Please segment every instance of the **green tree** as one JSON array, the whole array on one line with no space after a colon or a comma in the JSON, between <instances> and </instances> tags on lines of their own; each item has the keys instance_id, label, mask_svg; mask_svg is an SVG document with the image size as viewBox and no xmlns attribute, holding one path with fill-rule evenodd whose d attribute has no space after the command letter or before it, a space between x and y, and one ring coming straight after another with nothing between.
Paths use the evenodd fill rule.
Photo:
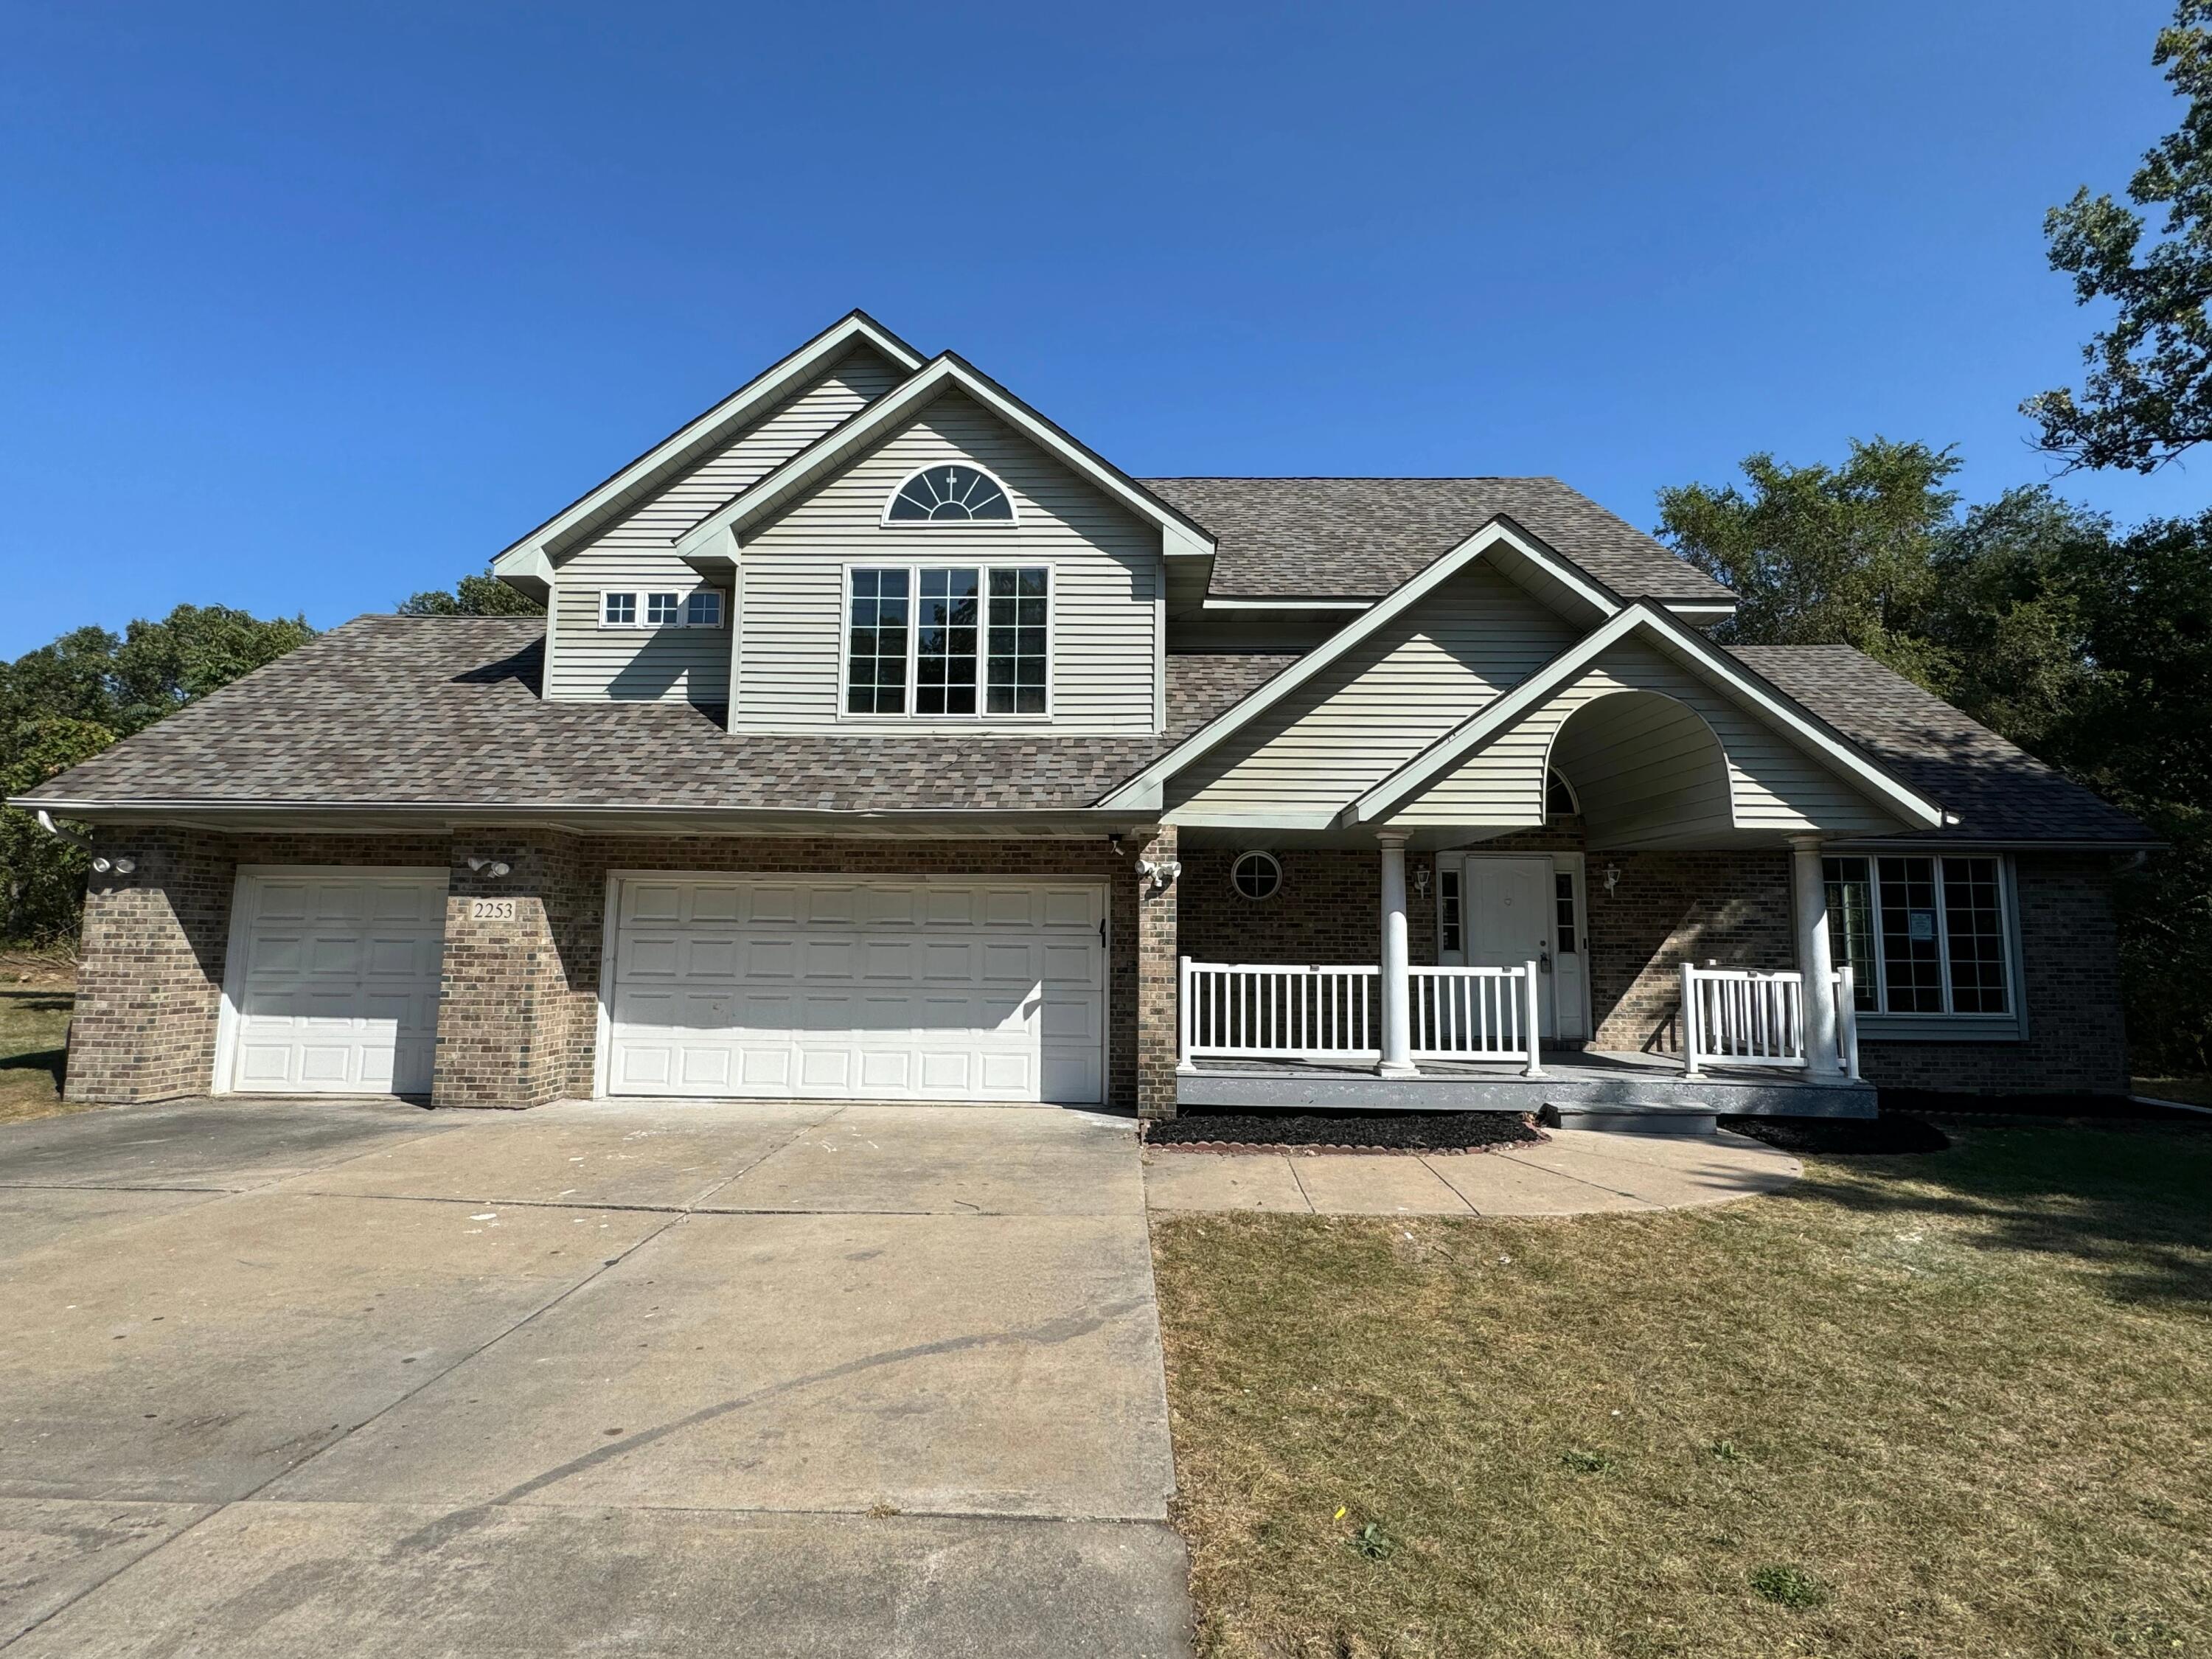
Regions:
<instances>
[{"instance_id":1,"label":"green tree","mask_svg":"<svg viewBox=\"0 0 2212 1659\"><path fill-rule=\"evenodd\" d=\"M2021 410L2039 422L2041 446L2082 468L2127 467L2148 473L2212 434L2212 325L2206 310L2212 295L2212 0L2180 0L2173 21L2157 35L2152 59L2187 106L2179 128L2149 150L2126 187L2136 209L2164 209L2163 239L2142 251L2145 216L2085 186L2045 216L2048 257L2052 269L2072 276L2078 303L2111 301L2118 314L2082 350L2087 373L2081 392L2055 389L2027 399Z\"/></svg>"},{"instance_id":2,"label":"green tree","mask_svg":"<svg viewBox=\"0 0 2212 1659\"><path fill-rule=\"evenodd\" d=\"M434 590L415 593L398 606L398 614L410 616L542 616L544 608L491 574L481 574L462 577L453 590Z\"/></svg>"},{"instance_id":3,"label":"green tree","mask_svg":"<svg viewBox=\"0 0 2212 1659\"><path fill-rule=\"evenodd\" d=\"M182 605L160 621L133 621L121 636L94 626L76 629L0 667L0 793L17 795L216 689L286 653L314 635L304 618L263 620L231 607ZM27 812L0 810L0 937L39 943L73 934L83 896L84 866L81 851L45 832Z\"/></svg>"},{"instance_id":4,"label":"green tree","mask_svg":"<svg viewBox=\"0 0 2212 1659\"><path fill-rule=\"evenodd\" d=\"M1789 465L1762 452L1743 460L1744 484L1692 484L1660 490L1660 536L1686 559L1734 591L1740 605L1736 617L1715 631L1723 640L1771 643L1848 643L1929 684L1945 683L1949 668L1925 627L1936 588L1936 556L1954 528L1958 495L1946 483L1960 465L1950 451L1878 438L1852 441L1843 465Z\"/></svg>"}]
</instances>

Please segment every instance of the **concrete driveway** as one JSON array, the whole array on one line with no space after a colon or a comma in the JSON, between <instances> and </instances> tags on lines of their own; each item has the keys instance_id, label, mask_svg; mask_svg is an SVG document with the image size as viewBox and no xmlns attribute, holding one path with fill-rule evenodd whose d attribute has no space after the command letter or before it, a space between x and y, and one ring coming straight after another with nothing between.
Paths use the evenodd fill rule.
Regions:
<instances>
[{"instance_id":1,"label":"concrete driveway","mask_svg":"<svg viewBox=\"0 0 2212 1659\"><path fill-rule=\"evenodd\" d=\"M1173 1474L1137 1147L1128 1122L1048 1109L781 1104L562 1105L520 1115L429 1113L388 1103L221 1102L96 1111L0 1132L0 1649L16 1656L639 1653L1165 1655L1186 1651L1183 1551L1165 1522Z\"/></svg>"}]
</instances>

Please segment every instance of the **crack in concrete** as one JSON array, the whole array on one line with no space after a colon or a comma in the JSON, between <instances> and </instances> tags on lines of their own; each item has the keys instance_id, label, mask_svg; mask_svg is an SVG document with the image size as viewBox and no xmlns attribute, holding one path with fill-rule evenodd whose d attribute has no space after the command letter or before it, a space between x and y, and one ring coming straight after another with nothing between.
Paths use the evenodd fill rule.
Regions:
<instances>
[{"instance_id":1,"label":"crack in concrete","mask_svg":"<svg viewBox=\"0 0 2212 1659\"><path fill-rule=\"evenodd\" d=\"M1012 1330L975 1334L881 1351L705 1407L662 1425L613 1440L520 1483L489 1500L457 1510L395 1542L392 1553L434 1548L481 1522L495 1510L520 1502L565 1480L670 1437L788 1394L882 1367L945 1354L1014 1344L1056 1345L1085 1335L1148 1305L1149 1298L1139 1297L1108 1304L1097 1309Z\"/></svg>"}]
</instances>

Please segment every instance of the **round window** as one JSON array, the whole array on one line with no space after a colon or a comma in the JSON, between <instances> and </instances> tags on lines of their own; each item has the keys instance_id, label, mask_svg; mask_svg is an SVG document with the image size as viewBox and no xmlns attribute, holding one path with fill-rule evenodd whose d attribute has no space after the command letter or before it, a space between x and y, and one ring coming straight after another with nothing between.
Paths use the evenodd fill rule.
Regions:
<instances>
[{"instance_id":1,"label":"round window","mask_svg":"<svg viewBox=\"0 0 2212 1659\"><path fill-rule=\"evenodd\" d=\"M1231 881L1237 893L1249 900L1262 900L1273 896L1281 884L1280 865L1273 855L1263 851L1250 851L1239 854L1232 865Z\"/></svg>"}]
</instances>

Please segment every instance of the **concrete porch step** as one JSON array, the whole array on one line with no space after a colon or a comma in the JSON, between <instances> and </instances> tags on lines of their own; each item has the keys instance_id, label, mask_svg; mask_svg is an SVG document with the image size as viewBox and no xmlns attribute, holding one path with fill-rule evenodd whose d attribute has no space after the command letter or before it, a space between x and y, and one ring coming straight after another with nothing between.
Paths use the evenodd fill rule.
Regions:
<instances>
[{"instance_id":1,"label":"concrete porch step","mask_svg":"<svg viewBox=\"0 0 2212 1659\"><path fill-rule=\"evenodd\" d=\"M1698 1136L1714 1134L1718 1124L1715 1109L1701 1103L1613 1101L1579 1103L1545 1103L1539 1120L1548 1127L1640 1135Z\"/></svg>"}]
</instances>

